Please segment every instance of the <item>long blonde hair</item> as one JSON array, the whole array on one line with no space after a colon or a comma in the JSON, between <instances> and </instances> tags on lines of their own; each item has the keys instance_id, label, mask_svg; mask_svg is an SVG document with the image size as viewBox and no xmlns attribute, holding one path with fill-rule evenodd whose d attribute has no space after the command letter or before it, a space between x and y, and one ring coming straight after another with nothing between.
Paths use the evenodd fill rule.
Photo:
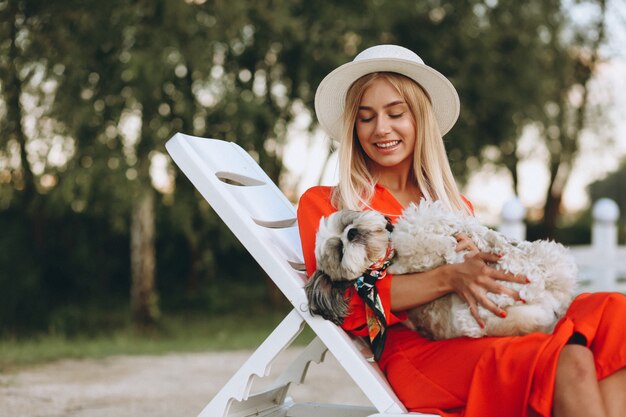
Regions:
<instances>
[{"instance_id":1,"label":"long blonde hair","mask_svg":"<svg viewBox=\"0 0 626 417\"><path fill-rule=\"evenodd\" d=\"M355 124L361 100L365 91L375 80L385 79L395 88L406 103L414 118L416 129L416 142L414 150L412 168L415 181L423 197L432 200L440 200L449 210L469 212L469 209L462 199L451 170L439 128L427 93L415 82L409 78L400 74L388 72L379 72L366 75L360 78L351 85L346 95L345 108L342 120L342 132L339 149L339 184L333 189L332 204L339 209L359 210L370 207L370 202L374 193L374 187L378 179L373 176L367 165L367 157L360 144L356 133Z\"/></svg>"}]
</instances>

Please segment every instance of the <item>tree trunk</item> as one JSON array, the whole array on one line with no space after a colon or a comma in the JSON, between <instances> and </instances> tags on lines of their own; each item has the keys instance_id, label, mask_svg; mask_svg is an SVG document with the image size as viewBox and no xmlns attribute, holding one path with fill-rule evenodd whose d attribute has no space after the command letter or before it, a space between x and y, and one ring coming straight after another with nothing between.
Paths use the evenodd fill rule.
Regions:
<instances>
[{"instance_id":1,"label":"tree trunk","mask_svg":"<svg viewBox=\"0 0 626 417\"><path fill-rule=\"evenodd\" d=\"M159 317L158 296L155 289L155 224L154 201L154 191L148 187L142 191L139 197L133 206L131 225L131 270L132 274L131 295L131 303L132 315L135 325L141 328L149 328L155 325Z\"/></svg>"},{"instance_id":2,"label":"tree trunk","mask_svg":"<svg viewBox=\"0 0 626 417\"><path fill-rule=\"evenodd\" d=\"M22 126L22 108L20 103L20 99L22 91L22 84L18 72L17 63L20 58L20 53L17 48L18 20L25 21L26 17L19 11L19 4L17 0L12 0L9 5L12 20L10 24L10 37L9 60L6 89L7 103L7 119L9 127L9 138L15 139L19 146L20 156L20 170L13 173L12 178L16 189L21 191L23 207L28 207L34 197L35 191L34 176L27 158L26 143L27 139Z\"/></svg>"},{"instance_id":3,"label":"tree trunk","mask_svg":"<svg viewBox=\"0 0 626 417\"><path fill-rule=\"evenodd\" d=\"M553 193L549 189L544 210L544 216L542 228L543 232L543 236L540 238L547 239L555 239L556 237L557 222L561 213L562 193Z\"/></svg>"},{"instance_id":4,"label":"tree trunk","mask_svg":"<svg viewBox=\"0 0 626 417\"><path fill-rule=\"evenodd\" d=\"M151 184L150 167L150 152L154 146L153 140L155 133L149 125L156 112L157 99L149 94L142 100L141 133L136 147L137 163L136 193L132 208L131 223L131 307L134 326L140 329L149 329L155 326L160 315L158 295L156 291L155 279L156 261L155 236L155 191ZM149 87L145 87L147 92L151 91Z\"/></svg>"},{"instance_id":5,"label":"tree trunk","mask_svg":"<svg viewBox=\"0 0 626 417\"><path fill-rule=\"evenodd\" d=\"M511 176L512 182L512 187L515 194L519 196L519 189L518 191L519 183L518 166L519 162L519 158L517 156L515 149L512 154L504 155L502 159L503 164L509 172Z\"/></svg>"}]
</instances>

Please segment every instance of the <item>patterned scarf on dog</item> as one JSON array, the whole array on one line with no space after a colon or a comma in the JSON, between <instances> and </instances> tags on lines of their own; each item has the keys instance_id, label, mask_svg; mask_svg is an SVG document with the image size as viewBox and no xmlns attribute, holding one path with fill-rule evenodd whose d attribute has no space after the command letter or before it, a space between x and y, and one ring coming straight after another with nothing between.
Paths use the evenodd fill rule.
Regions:
<instances>
[{"instance_id":1,"label":"patterned scarf on dog","mask_svg":"<svg viewBox=\"0 0 626 417\"><path fill-rule=\"evenodd\" d=\"M385 256L374 263L370 267L362 276L357 279L354 285L360 298L364 300L365 304L366 317L371 347L374 355L374 359L378 361L383 351L386 338L386 330L387 322L384 310L376 285L376 281L385 277L387 273L386 270L390 264L394 254L394 250L389 243Z\"/></svg>"}]
</instances>

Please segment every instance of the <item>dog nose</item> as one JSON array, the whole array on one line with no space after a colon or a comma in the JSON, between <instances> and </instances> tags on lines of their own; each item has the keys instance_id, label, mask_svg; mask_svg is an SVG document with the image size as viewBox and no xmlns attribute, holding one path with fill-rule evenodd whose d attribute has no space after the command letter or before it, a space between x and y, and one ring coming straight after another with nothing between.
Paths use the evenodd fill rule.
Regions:
<instances>
[{"instance_id":1,"label":"dog nose","mask_svg":"<svg viewBox=\"0 0 626 417\"><path fill-rule=\"evenodd\" d=\"M358 235L358 229L354 228L352 228L348 230L347 235L348 240L351 241Z\"/></svg>"}]
</instances>

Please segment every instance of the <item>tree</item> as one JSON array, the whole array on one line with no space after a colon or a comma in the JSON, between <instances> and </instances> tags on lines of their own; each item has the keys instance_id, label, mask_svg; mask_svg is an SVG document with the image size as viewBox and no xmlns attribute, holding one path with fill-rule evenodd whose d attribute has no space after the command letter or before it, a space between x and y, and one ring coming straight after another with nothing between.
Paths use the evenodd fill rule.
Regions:
<instances>
[{"instance_id":1,"label":"tree","mask_svg":"<svg viewBox=\"0 0 626 417\"><path fill-rule=\"evenodd\" d=\"M536 121L549 153L549 170L550 178L546 198L542 227L547 237L554 237L565 187L570 176L573 164L577 156L581 134L587 126L587 116L589 105L589 84L596 71L597 66L601 62L599 50L605 39L605 26L606 0L597 0L596 5L598 10L597 16L590 26L579 30L567 25L563 15L555 15L550 25L548 26L551 54L546 56L541 69L551 76L544 79L543 86L548 93L548 99L544 104L543 112Z\"/></svg>"},{"instance_id":2,"label":"tree","mask_svg":"<svg viewBox=\"0 0 626 417\"><path fill-rule=\"evenodd\" d=\"M2 17L0 25L3 40L0 44L0 77L5 103L4 109L0 109L0 116L4 112L4 117L0 118L0 155L6 161L12 160L11 155L18 155L17 164L9 164L4 168L8 175L3 182L10 184L5 189L20 200L23 207L28 207L32 202L35 192L35 177L27 155L27 140L23 125L24 115L24 110L20 100L23 94L25 85L38 69L30 59L31 49L27 41L20 42L30 30L31 21L29 15L25 11L25 4L18 0L8 0L0 4L0 12Z\"/></svg>"},{"instance_id":3,"label":"tree","mask_svg":"<svg viewBox=\"0 0 626 417\"><path fill-rule=\"evenodd\" d=\"M437 0L392 2L379 0L314 3L302 0L220 1L167 0L127 2L119 0L104 2L86 1L0 0L0 130L0 215L23 218L43 254L50 253L54 239L67 243L65 258L31 271L33 289L48 281L62 270L83 263L69 285L78 288L90 279L130 284L135 321L141 326L152 326L159 318L158 288L178 279L167 265L156 263L165 254L181 254L189 268L180 268L190 301L203 288L212 287L217 294L225 274L260 275L250 264L234 262L244 251L185 179L169 166L174 185L168 190L155 189L151 173L156 159L165 157L164 142L176 131L235 141L252 154L275 182L282 181L282 151L289 125L301 110L312 113L315 88L328 71L351 59L358 51L377 43L394 42L416 50L428 63L450 77L459 90L463 106L459 123L445 139L455 172L461 180L484 161L507 165L515 179L517 160L515 141L524 125L541 116L551 88L546 88L540 71L553 54L545 29L563 13L557 1L442 2ZM129 247L121 258L129 272L103 277L89 261L106 262L108 256L96 245L101 241ZM98 235L63 230L63 224L78 224L101 231ZM11 249L22 255L30 249ZM1 243L11 247L7 237Z\"/></svg>"}]
</instances>

